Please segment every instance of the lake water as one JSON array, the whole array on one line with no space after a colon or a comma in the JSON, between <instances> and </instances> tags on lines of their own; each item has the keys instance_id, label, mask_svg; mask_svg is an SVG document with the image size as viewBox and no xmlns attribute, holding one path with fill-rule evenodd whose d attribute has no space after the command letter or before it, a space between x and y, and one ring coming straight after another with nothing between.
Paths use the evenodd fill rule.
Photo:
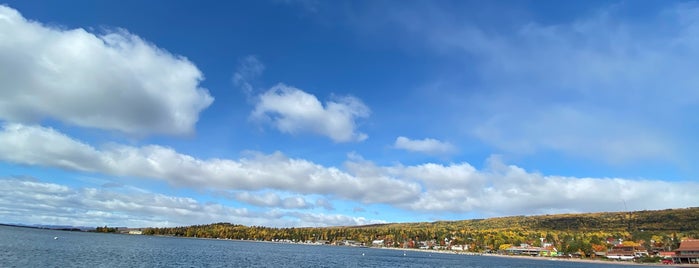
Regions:
<instances>
[{"instance_id":1,"label":"lake water","mask_svg":"<svg viewBox=\"0 0 699 268\"><path fill-rule=\"evenodd\" d=\"M487 256L474 256L380 249L269 243L242 241L194 239L184 238L88 233L0 226L0 267L472 267L559 267L576 268L591 267L596 268L629 267L625 265L578 263L543 260L516 259Z\"/></svg>"}]
</instances>

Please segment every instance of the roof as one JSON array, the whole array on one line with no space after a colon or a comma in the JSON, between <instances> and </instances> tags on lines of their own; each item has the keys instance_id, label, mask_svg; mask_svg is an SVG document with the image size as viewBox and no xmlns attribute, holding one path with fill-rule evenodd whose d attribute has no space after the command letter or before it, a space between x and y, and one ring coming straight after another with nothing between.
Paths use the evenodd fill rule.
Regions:
<instances>
[{"instance_id":1,"label":"roof","mask_svg":"<svg viewBox=\"0 0 699 268\"><path fill-rule=\"evenodd\" d=\"M685 240L680 243L680 247L676 250L679 251L699 251L699 239L689 239Z\"/></svg>"},{"instance_id":2,"label":"roof","mask_svg":"<svg viewBox=\"0 0 699 268\"><path fill-rule=\"evenodd\" d=\"M671 257L677 255L675 254L677 253L673 252L661 251L663 252L658 252L658 255L661 256L669 256Z\"/></svg>"}]
</instances>

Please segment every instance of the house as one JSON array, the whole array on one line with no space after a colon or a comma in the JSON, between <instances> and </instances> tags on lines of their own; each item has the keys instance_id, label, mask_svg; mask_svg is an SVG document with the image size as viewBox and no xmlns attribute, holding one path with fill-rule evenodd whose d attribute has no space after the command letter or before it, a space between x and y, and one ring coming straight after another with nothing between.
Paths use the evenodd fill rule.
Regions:
<instances>
[{"instance_id":1,"label":"house","mask_svg":"<svg viewBox=\"0 0 699 268\"><path fill-rule=\"evenodd\" d=\"M623 239L619 238L619 239L611 237L610 237L606 239L606 243L609 244L613 246L617 246L622 245Z\"/></svg>"},{"instance_id":2,"label":"house","mask_svg":"<svg viewBox=\"0 0 699 268\"><path fill-rule=\"evenodd\" d=\"M625 260L631 260L635 258L648 257L649 255L648 251L645 248L637 246L633 246L617 245L607 252L606 256L608 259Z\"/></svg>"},{"instance_id":3,"label":"house","mask_svg":"<svg viewBox=\"0 0 699 268\"><path fill-rule=\"evenodd\" d=\"M675 257L675 252L669 251L661 251L657 253L657 256L662 258L665 259L671 259Z\"/></svg>"},{"instance_id":4,"label":"house","mask_svg":"<svg viewBox=\"0 0 699 268\"><path fill-rule=\"evenodd\" d=\"M615 246L610 250L607 252L606 256L608 259L623 260L633 260L635 256L634 251L634 247L632 246L624 246L618 245L620 246Z\"/></svg>"},{"instance_id":5,"label":"house","mask_svg":"<svg viewBox=\"0 0 699 268\"><path fill-rule=\"evenodd\" d=\"M364 246L364 244L354 240L341 240L343 241L338 241L337 240L336 245L347 246L357 247Z\"/></svg>"},{"instance_id":6,"label":"house","mask_svg":"<svg viewBox=\"0 0 699 268\"><path fill-rule=\"evenodd\" d=\"M380 240L376 239L378 240L373 240L372 242L372 246L375 247L383 247L384 245L384 240L382 239Z\"/></svg>"},{"instance_id":7,"label":"house","mask_svg":"<svg viewBox=\"0 0 699 268\"><path fill-rule=\"evenodd\" d=\"M553 246L543 247L534 247L527 244L522 244L519 246L514 246L506 249L507 254L514 255L520 255L541 256L556 256L557 250Z\"/></svg>"},{"instance_id":8,"label":"house","mask_svg":"<svg viewBox=\"0 0 699 268\"><path fill-rule=\"evenodd\" d=\"M686 239L688 240L683 240L680 244L679 248L675 250L675 255L673 258L674 262L680 264L687 264L685 263L694 264L699 264L699 239Z\"/></svg>"},{"instance_id":9,"label":"house","mask_svg":"<svg viewBox=\"0 0 699 268\"><path fill-rule=\"evenodd\" d=\"M458 251L465 251L469 249L469 246L467 245L452 245L450 246L451 250Z\"/></svg>"}]
</instances>

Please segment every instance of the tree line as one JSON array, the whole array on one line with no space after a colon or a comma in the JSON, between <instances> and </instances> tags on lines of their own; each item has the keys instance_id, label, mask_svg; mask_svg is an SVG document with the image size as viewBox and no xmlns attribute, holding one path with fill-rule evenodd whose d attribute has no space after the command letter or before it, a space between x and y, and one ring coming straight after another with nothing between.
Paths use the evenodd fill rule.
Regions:
<instances>
[{"instance_id":1,"label":"tree line","mask_svg":"<svg viewBox=\"0 0 699 268\"><path fill-rule=\"evenodd\" d=\"M611 245L610 241L622 241L626 244L645 247L649 249L668 250L676 248L683 238L699 238L699 208L687 208L649 211L546 215L536 216L518 216L471 220L381 224L362 226L317 227L299 228L274 228L258 226L246 226L228 223L219 223L189 226L145 229L142 234L208 238L271 241L311 242L336 243L343 241L354 241L369 246L373 240L382 240L387 247L416 247L425 240L437 245L467 245L470 251L479 252L496 251L504 246L517 245L524 243L534 246L541 246L542 241L555 246L560 252L590 255L597 251L606 251Z\"/></svg>"}]
</instances>

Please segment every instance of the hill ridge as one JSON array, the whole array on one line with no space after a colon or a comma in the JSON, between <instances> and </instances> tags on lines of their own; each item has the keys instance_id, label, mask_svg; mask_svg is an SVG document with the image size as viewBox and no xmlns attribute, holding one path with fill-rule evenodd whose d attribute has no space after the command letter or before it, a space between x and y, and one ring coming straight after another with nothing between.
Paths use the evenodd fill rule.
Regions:
<instances>
[{"instance_id":1,"label":"hill ridge","mask_svg":"<svg viewBox=\"0 0 699 268\"><path fill-rule=\"evenodd\" d=\"M447 243L451 245L462 245L470 251L479 252L487 252L511 245L524 243L541 246L544 241L567 253L584 252L588 254L609 248L618 241L652 249L667 249L676 248L681 240L687 238L699 238L699 207L657 210L646 210L626 212L603 212L572 214L573 213L529 216L511 216L481 219L408 223L392 223L357 226L306 227L294 228L276 228L223 223L166 228L148 228L142 233L149 235L165 235L191 237L308 243L327 243L341 245L372 245L377 241L381 241L380 246L409 248L427 245L434 247L446 247Z\"/></svg>"}]
</instances>

